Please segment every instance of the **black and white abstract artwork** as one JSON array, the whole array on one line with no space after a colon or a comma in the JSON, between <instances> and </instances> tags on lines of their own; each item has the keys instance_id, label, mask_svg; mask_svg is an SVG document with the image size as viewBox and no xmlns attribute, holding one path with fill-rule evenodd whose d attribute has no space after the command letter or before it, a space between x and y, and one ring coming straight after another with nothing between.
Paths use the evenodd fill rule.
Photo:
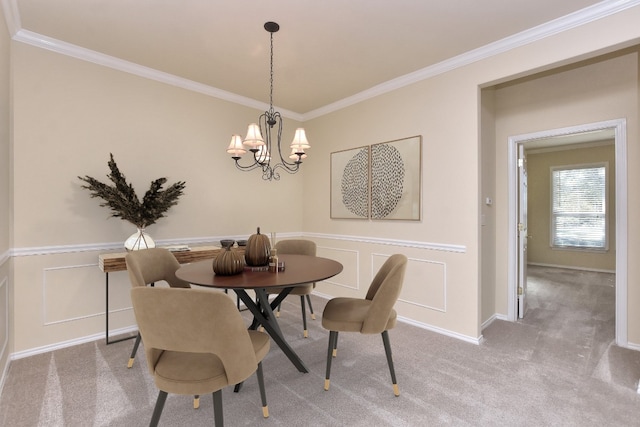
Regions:
<instances>
[{"instance_id":1,"label":"black and white abstract artwork","mask_svg":"<svg viewBox=\"0 0 640 427\"><path fill-rule=\"evenodd\" d=\"M421 136L371 145L370 176L370 219L420 220L421 204Z\"/></svg>"},{"instance_id":2,"label":"black and white abstract artwork","mask_svg":"<svg viewBox=\"0 0 640 427\"><path fill-rule=\"evenodd\" d=\"M337 152L331 154L331 218L354 218L367 219L369 215L369 146Z\"/></svg>"},{"instance_id":3,"label":"black and white abstract artwork","mask_svg":"<svg viewBox=\"0 0 640 427\"><path fill-rule=\"evenodd\" d=\"M331 153L331 218L353 218L379 220L421 220L421 136L413 137Z\"/></svg>"}]
</instances>

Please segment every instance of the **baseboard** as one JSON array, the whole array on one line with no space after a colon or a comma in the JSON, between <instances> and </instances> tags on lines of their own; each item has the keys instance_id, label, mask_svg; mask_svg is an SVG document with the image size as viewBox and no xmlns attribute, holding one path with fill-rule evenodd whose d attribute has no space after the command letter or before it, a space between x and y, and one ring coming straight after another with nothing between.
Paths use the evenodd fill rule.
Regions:
<instances>
[{"instance_id":1,"label":"baseboard","mask_svg":"<svg viewBox=\"0 0 640 427\"><path fill-rule=\"evenodd\" d=\"M421 322L399 316L397 321L431 331L436 333L454 338L467 342L478 345L482 343L483 339L482 335L476 338L461 334ZM318 291L313 291L312 295L322 298L326 300L331 300L332 296L317 292Z\"/></svg>"},{"instance_id":2,"label":"baseboard","mask_svg":"<svg viewBox=\"0 0 640 427\"><path fill-rule=\"evenodd\" d=\"M505 315L494 313L489 319L482 323L481 328L482 331L492 324L495 320L499 320L508 321L508 317Z\"/></svg>"},{"instance_id":3,"label":"baseboard","mask_svg":"<svg viewBox=\"0 0 640 427\"><path fill-rule=\"evenodd\" d=\"M10 356L10 360L16 360L61 349L99 340L105 338L104 332L103 332L79 338L49 345L35 348L19 352L12 353ZM115 336L138 331L137 326L131 326L129 327L112 330L110 336Z\"/></svg>"},{"instance_id":4,"label":"baseboard","mask_svg":"<svg viewBox=\"0 0 640 427\"><path fill-rule=\"evenodd\" d=\"M631 343L627 342L627 345L623 348L627 348L633 350L640 351L640 344L635 343Z\"/></svg>"},{"instance_id":5,"label":"baseboard","mask_svg":"<svg viewBox=\"0 0 640 427\"><path fill-rule=\"evenodd\" d=\"M438 334L458 339L473 344L480 345L483 340L483 336L481 335L478 337L473 337L461 334L421 322L418 322L414 320L398 316L398 321L423 329L438 333Z\"/></svg>"}]
</instances>

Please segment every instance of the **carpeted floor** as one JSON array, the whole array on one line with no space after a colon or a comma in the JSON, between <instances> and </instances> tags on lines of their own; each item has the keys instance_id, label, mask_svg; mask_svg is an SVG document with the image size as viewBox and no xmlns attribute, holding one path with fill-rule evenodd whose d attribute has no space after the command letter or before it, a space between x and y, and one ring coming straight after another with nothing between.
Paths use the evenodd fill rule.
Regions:
<instances>
[{"instance_id":1,"label":"carpeted floor","mask_svg":"<svg viewBox=\"0 0 640 427\"><path fill-rule=\"evenodd\" d=\"M263 420L255 375L247 381L239 394L225 388L223 395L225 423L230 426L518 426L640 426L640 396L636 392L640 371L640 353L614 346L614 275L530 266L529 311L525 319L516 323L495 321L483 332L485 341L477 346L401 323L390 334L401 395L394 398L380 336L341 334L338 358L333 361L331 390L323 390L328 333L321 328L320 320L309 321L309 339L302 338L298 298L288 298L283 306L280 323L284 333L310 369L308 374L299 373L274 344L263 363L270 417ZM106 346L102 340L12 362L0 401L0 426L148 426L157 394L140 351L132 369L126 368L132 340ZM212 397L202 396L200 410L192 409L192 396L169 395L160 426L196 426L213 425ZM325 300L312 296L316 313L321 314Z\"/></svg>"}]
</instances>

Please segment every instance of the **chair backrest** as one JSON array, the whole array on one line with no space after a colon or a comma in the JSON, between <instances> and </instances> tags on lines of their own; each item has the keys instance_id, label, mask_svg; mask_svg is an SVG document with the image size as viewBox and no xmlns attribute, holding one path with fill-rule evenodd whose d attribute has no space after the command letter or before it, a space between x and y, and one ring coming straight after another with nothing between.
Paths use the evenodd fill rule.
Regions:
<instances>
[{"instance_id":1,"label":"chair backrest","mask_svg":"<svg viewBox=\"0 0 640 427\"><path fill-rule=\"evenodd\" d=\"M125 258L128 272L131 283L134 287L140 286L144 287L148 284L164 280L172 287L190 288L190 284L177 278L175 274L176 270L180 268L180 264L172 253L164 248L152 248L128 252Z\"/></svg>"},{"instance_id":2,"label":"chair backrest","mask_svg":"<svg viewBox=\"0 0 640 427\"><path fill-rule=\"evenodd\" d=\"M407 257L402 254L394 254L387 259L374 278L369 288L365 298L372 301L371 307L370 307L362 328L361 332L366 334L381 333L385 330L394 306L400 294L404 278L407 262Z\"/></svg>"},{"instance_id":3,"label":"chair backrest","mask_svg":"<svg viewBox=\"0 0 640 427\"><path fill-rule=\"evenodd\" d=\"M309 240L301 239L290 239L279 241L275 244L278 254L294 254L314 256L316 255L316 246L315 242Z\"/></svg>"},{"instance_id":4,"label":"chair backrest","mask_svg":"<svg viewBox=\"0 0 640 427\"><path fill-rule=\"evenodd\" d=\"M199 353L211 353L217 356L224 367L229 385L242 382L256 371L258 363L252 343L242 317L234 302L225 293L196 289L133 287L130 292L135 315L143 341L149 368L152 374L158 360L164 351Z\"/></svg>"}]
</instances>

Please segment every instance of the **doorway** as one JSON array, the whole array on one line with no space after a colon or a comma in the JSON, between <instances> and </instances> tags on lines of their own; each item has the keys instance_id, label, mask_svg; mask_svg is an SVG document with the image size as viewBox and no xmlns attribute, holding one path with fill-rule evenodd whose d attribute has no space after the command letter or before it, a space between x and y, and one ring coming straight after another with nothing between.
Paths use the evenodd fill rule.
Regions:
<instances>
[{"instance_id":1,"label":"doorway","mask_svg":"<svg viewBox=\"0 0 640 427\"><path fill-rule=\"evenodd\" d=\"M566 144L578 135L596 134L600 132L611 132L614 138L616 170L615 175L616 209L615 216L616 226L615 230L616 270L615 280L616 302L615 340L617 345L627 348L627 267L627 218L626 129L626 119L593 123L509 137L509 221L508 312L507 316L509 321L516 321L518 317L518 305L526 305L526 276L522 270L522 265L526 266L526 255L523 251L522 238L527 239L526 225L522 231L521 218L521 196L519 159L524 147L544 143Z\"/></svg>"}]
</instances>

